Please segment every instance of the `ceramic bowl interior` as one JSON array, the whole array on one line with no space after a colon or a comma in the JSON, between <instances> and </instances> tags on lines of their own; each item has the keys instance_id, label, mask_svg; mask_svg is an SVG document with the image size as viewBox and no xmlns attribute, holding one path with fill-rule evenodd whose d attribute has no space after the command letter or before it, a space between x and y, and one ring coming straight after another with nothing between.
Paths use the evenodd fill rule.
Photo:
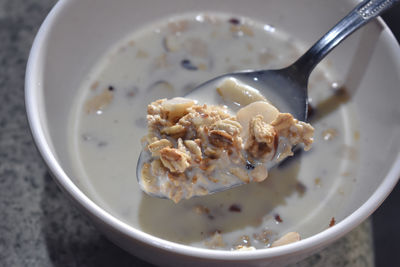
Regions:
<instances>
[{"instance_id":1,"label":"ceramic bowl interior","mask_svg":"<svg viewBox=\"0 0 400 267\"><path fill-rule=\"evenodd\" d=\"M400 97L398 86L400 82L400 55L398 45L388 29L381 20L374 21L348 39L329 55L325 61L335 72L339 80L343 82L351 96L350 101L356 115L359 135L356 171L351 177L353 185L350 189L337 187L332 194L342 190L346 196L329 203L321 202L321 206L333 209L338 224L324 231L318 226L314 232L310 230L306 239L286 247L249 252L240 254L229 251L213 251L186 246L158 238L142 231L137 218L130 220L121 220L103 205L97 196L92 194L75 170L69 147L69 122L77 91L87 74L96 63L115 43L141 27L161 18L186 12L201 12L210 11L237 14L270 24L291 35L307 47L332 26L355 5L355 1L281 0L254 0L250 1L222 0L217 1L175 0L166 1L160 0L135 1L127 0L110 1L106 0L61 0L47 18L36 38L29 61L26 83L26 96L28 115L33 135L40 151L58 183L94 220L107 235L126 249L156 263L172 255L176 258L189 256L202 260L223 260L229 262L279 260L291 261L314 251L351 230L375 210L395 185L400 171L400 107L397 102ZM163 255L158 259L151 258L151 249L156 249ZM314 213L315 225L322 225ZM142 250L136 250L138 241L142 245ZM140 194L136 187L133 192Z\"/></svg>"}]
</instances>

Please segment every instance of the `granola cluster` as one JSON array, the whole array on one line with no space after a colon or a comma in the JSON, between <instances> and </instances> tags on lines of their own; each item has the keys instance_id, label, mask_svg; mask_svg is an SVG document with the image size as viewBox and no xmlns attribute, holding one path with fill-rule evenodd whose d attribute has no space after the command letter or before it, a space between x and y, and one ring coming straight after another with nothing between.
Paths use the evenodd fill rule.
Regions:
<instances>
[{"instance_id":1,"label":"granola cluster","mask_svg":"<svg viewBox=\"0 0 400 267\"><path fill-rule=\"evenodd\" d=\"M275 130L279 136L285 138L287 142L286 143L284 149L278 156L278 161L293 155L292 148L293 145L296 145L301 143L304 144L304 150L307 151L311 148L313 141L314 128L309 124L298 120L294 118L291 114L287 113L280 113L276 119L270 124Z\"/></svg>"},{"instance_id":2,"label":"granola cluster","mask_svg":"<svg viewBox=\"0 0 400 267\"><path fill-rule=\"evenodd\" d=\"M210 181L216 183L220 180L211 176L221 161L239 163L243 161L241 153L242 141L240 134L242 128L235 118L227 113L227 109L219 106L196 105L194 101L181 98L175 98L170 100L164 99L158 100L148 105L148 123L149 133L146 137L147 148L152 157L151 163L145 163L145 168L142 169L142 176L146 178L145 190L149 192L160 192L165 193L167 197L177 202L183 198L189 198L194 195L203 195L208 193L207 185ZM157 184L157 177L166 177L165 181Z\"/></svg>"},{"instance_id":3,"label":"granola cluster","mask_svg":"<svg viewBox=\"0 0 400 267\"><path fill-rule=\"evenodd\" d=\"M193 100L182 98L174 98L169 100L163 99L152 102L148 107L148 114L147 118L149 133L144 139L145 147L150 156L148 161L143 164L141 175L143 179L142 187L146 192L165 196L175 202L195 196L207 195L212 186L218 184L228 186L236 181L247 183L253 181L260 182L266 179L268 175L267 169L263 163L271 161L276 157L280 160L292 154L292 146L301 143L305 143L305 149L309 149L312 142L313 129L309 124L295 120L291 114L276 112L272 121L268 121L262 114L255 115L248 112L245 107L241 113L241 120L229 114L225 106L217 106L199 105ZM249 116L243 124L243 116ZM252 110L251 103L249 110ZM267 105L265 101L263 105Z\"/></svg>"}]
</instances>

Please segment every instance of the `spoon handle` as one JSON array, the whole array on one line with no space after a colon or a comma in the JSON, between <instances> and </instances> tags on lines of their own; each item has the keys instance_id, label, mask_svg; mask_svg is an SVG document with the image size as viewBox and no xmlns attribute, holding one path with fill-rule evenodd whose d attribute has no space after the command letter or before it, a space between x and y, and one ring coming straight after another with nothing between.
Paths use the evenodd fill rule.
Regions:
<instances>
[{"instance_id":1,"label":"spoon handle","mask_svg":"<svg viewBox=\"0 0 400 267\"><path fill-rule=\"evenodd\" d=\"M306 79L317 64L335 47L343 40L356 30L394 5L394 4L400 0L364 0L358 5L319 40L302 56L291 66L296 72L301 72L302 76Z\"/></svg>"}]
</instances>

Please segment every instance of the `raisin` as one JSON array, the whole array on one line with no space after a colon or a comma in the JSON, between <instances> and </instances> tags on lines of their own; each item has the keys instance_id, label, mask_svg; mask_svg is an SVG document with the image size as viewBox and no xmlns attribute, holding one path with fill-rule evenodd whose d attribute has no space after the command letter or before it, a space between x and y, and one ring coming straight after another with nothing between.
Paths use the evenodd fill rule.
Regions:
<instances>
[{"instance_id":1,"label":"raisin","mask_svg":"<svg viewBox=\"0 0 400 267\"><path fill-rule=\"evenodd\" d=\"M335 225L336 223L335 219L336 218L332 217L330 223L329 222L329 227L331 227Z\"/></svg>"},{"instance_id":2,"label":"raisin","mask_svg":"<svg viewBox=\"0 0 400 267\"><path fill-rule=\"evenodd\" d=\"M241 208L240 205L236 204L232 204L229 208L229 211L234 212L241 212Z\"/></svg>"},{"instance_id":3,"label":"raisin","mask_svg":"<svg viewBox=\"0 0 400 267\"><path fill-rule=\"evenodd\" d=\"M246 169L249 170L253 170L255 167L253 164L248 161L246 163Z\"/></svg>"},{"instance_id":4,"label":"raisin","mask_svg":"<svg viewBox=\"0 0 400 267\"><path fill-rule=\"evenodd\" d=\"M277 215L276 213L275 217L275 221L278 223L282 223L283 221L278 213Z\"/></svg>"},{"instance_id":5,"label":"raisin","mask_svg":"<svg viewBox=\"0 0 400 267\"><path fill-rule=\"evenodd\" d=\"M197 66L193 65L191 61L187 59L183 59L181 62L181 66L185 69L192 71L194 71L198 69Z\"/></svg>"},{"instance_id":6,"label":"raisin","mask_svg":"<svg viewBox=\"0 0 400 267\"><path fill-rule=\"evenodd\" d=\"M229 18L229 23L233 24L234 25L239 25L240 24L240 20L236 18L231 18L230 20Z\"/></svg>"}]
</instances>

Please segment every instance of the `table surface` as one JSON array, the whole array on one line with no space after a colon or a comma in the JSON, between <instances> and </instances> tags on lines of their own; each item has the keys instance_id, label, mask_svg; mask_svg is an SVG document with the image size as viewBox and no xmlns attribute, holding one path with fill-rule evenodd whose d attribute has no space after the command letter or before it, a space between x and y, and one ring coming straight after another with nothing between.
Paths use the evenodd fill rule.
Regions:
<instances>
[{"instance_id":1,"label":"table surface","mask_svg":"<svg viewBox=\"0 0 400 267\"><path fill-rule=\"evenodd\" d=\"M43 20L56 1L52 0L0 0L0 158L0 266L152 266L118 248L97 231L84 215L75 208L52 180L35 147L29 131L24 109L24 78L27 59L34 36ZM367 220L350 233L320 252L293 266L374 266L374 254L371 221Z\"/></svg>"}]
</instances>

